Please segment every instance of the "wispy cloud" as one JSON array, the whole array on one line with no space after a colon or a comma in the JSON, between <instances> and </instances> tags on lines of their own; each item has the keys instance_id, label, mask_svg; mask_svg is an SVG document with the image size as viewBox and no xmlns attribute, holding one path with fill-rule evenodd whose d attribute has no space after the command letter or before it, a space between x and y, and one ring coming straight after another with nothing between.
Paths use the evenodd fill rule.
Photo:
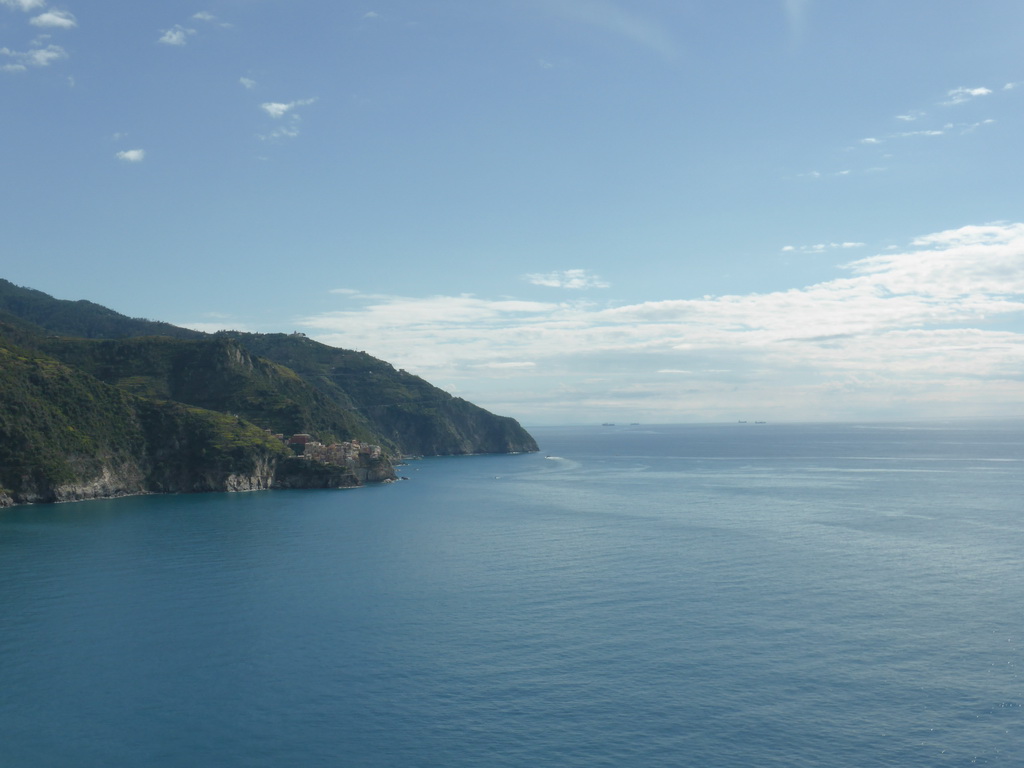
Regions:
<instances>
[{"instance_id":1,"label":"wispy cloud","mask_svg":"<svg viewBox=\"0 0 1024 768\"><path fill-rule=\"evenodd\" d=\"M46 6L45 0L0 0L0 5L27 12Z\"/></svg>"},{"instance_id":2,"label":"wispy cloud","mask_svg":"<svg viewBox=\"0 0 1024 768\"><path fill-rule=\"evenodd\" d=\"M144 149L132 149L117 152L116 157L121 160L126 162L133 163L141 162L145 159L146 153Z\"/></svg>"},{"instance_id":3,"label":"wispy cloud","mask_svg":"<svg viewBox=\"0 0 1024 768\"><path fill-rule=\"evenodd\" d=\"M608 284L598 276L591 274L586 269L570 269L546 273L536 273L524 275L524 279L529 283L540 286L578 290L593 288L608 288Z\"/></svg>"},{"instance_id":4,"label":"wispy cloud","mask_svg":"<svg viewBox=\"0 0 1024 768\"><path fill-rule=\"evenodd\" d=\"M469 295L421 297L347 295L358 306L302 319L300 324L326 343L365 349L434 380L450 383L471 399L545 419L591 406L625 413L642 406L665 419L733 414L738 400L776 418L832 418L869 413L881 416L953 415L954 403L962 416L995 411L1009 403L1019 405L1024 357L1024 335L1007 329L1024 317L1024 223L962 227L917 238L908 248L852 261L832 280L788 291L656 301L621 306L486 299ZM821 244L840 249L862 247L852 242ZM681 376L687 381L685 394L677 386ZM530 386L515 384L525 376Z\"/></svg>"},{"instance_id":5,"label":"wispy cloud","mask_svg":"<svg viewBox=\"0 0 1024 768\"><path fill-rule=\"evenodd\" d=\"M316 99L310 98L285 103L277 102L269 102L263 103L259 106L273 118L281 118L296 108L314 103Z\"/></svg>"},{"instance_id":6,"label":"wispy cloud","mask_svg":"<svg viewBox=\"0 0 1024 768\"><path fill-rule=\"evenodd\" d=\"M677 52L677 45L665 26L650 18L626 9L622 3L605 0L548 0L544 7L562 17L602 29L658 54L664 58L673 58Z\"/></svg>"},{"instance_id":7,"label":"wispy cloud","mask_svg":"<svg viewBox=\"0 0 1024 768\"><path fill-rule=\"evenodd\" d=\"M284 125L279 126L268 132L263 134L259 134L259 138L264 141L285 138L294 138L300 135L300 131L298 127L298 123L294 121Z\"/></svg>"},{"instance_id":8,"label":"wispy cloud","mask_svg":"<svg viewBox=\"0 0 1024 768\"><path fill-rule=\"evenodd\" d=\"M946 123L940 128L923 129L910 131L904 131L888 134L882 137L868 137L860 139L858 143L863 146L870 146L879 145L892 140L922 137L937 137L947 135L951 132L958 131L961 135L972 132L979 127L995 123L994 119L989 118L971 123Z\"/></svg>"},{"instance_id":9,"label":"wispy cloud","mask_svg":"<svg viewBox=\"0 0 1024 768\"><path fill-rule=\"evenodd\" d=\"M282 121L282 124L276 126L268 132L257 136L264 141L291 138L296 138L300 134L299 126L301 122L301 117L294 109L312 104L316 101L315 97L288 102L266 102L261 104L260 108L276 121Z\"/></svg>"},{"instance_id":10,"label":"wispy cloud","mask_svg":"<svg viewBox=\"0 0 1024 768\"><path fill-rule=\"evenodd\" d=\"M806 22L807 12L812 0L784 0L784 5L791 30L797 37L803 33Z\"/></svg>"},{"instance_id":11,"label":"wispy cloud","mask_svg":"<svg viewBox=\"0 0 1024 768\"><path fill-rule=\"evenodd\" d=\"M880 173L888 170L882 166L873 166L856 170L852 169L845 169L826 172L815 170L797 174L797 178L816 180L820 179L837 178L843 178Z\"/></svg>"},{"instance_id":12,"label":"wispy cloud","mask_svg":"<svg viewBox=\"0 0 1024 768\"><path fill-rule=\"evenodd\" d=\"M990 95L993 91L986 87L976 87L972 88L964 87L959 87L946 92L947 100L940 103L945 106L957 105L971 100L977 97Z\"/></svg>"},{"instance_id":13,"label":"wispy cloud","mask_svg":"<svg viewBox=\"0 0 1024 768\"><path fill-rule=\"evenodd\" d=\"M196 34L196 30L192 28L187 28L179 24L175 24L172 28L164 31L158 40L159 43L174 46L182 46L186 45L190 35Z\"/></svg>"},{"instance_id":14,"label":"wispy cloud","mask_svg":"<svg viewBox=\"0 0 1024 768\"><path fill-rule=\"evenodd\" d=\"M257 84L255 80L245 77L240 77L239 81L242 86L248 90L251 90L255 88Z\"/></svg>"},{"instance_id":15,"label":"wispy cloud","mask_svg":"<svg viewBox=\"0 0 1024 768\"><path fill-rule=\"evenodd\" d=\"M528 361L510 361L508 362L493 362L482 364L478 367L500 370L532 369L536 367L536 363Z\"/></svg>"},{"instance_id":16,"label":"wispy cloud","mask_svg":"<svg viewBox=\"0 0 1024 768\"><path fill-rule=\"evenodd\" d=\"M194 20L203 22L222 28L229 28L233 26L232 24L222 21L214 14L208 11L201 11L194 14L191 18Z\"/></svg>"},{"instance_id":17,"label":"wispy cloud","mask_svg":"<svg viewBox=\"0 0 1024 768\"><path fill-rule=\"evenodd\" d=\"M30 19L30 24L41 27L53 27L67 29L73 28L77 26L77 22L74 16L69 11L52 9Z\"/></svg>"},{"instance_id":18,"label":"wispy cloud","mask_svg":"<svg viewBox=\"0 0 1024 768\"><path fill-rule=\"evenodd\" d=\"M961 135L971 133L981 127L994 124L996 121L990 118L973 123L952 125L948 126L951 128L959 128Z\"/></svg>"},{"instance_id":19,"label":"wispy cloud","mask_svg":"<svg viewBox=\"0 0 1024 768\"><path fill-rule=\"evenodd\" d=\"M837 249L842 250L860 248L867 246L862 242L857 242L848 241L844 242L839 242L819 243L811 245L801 246L786 245L781 250L784 252L793 252L815 254L823 253Z\"/></svg>"},{"instance_id":20,"label":"wispy cloud","mask_svg":"<svg viewBox=\"0 0 1024 768\"><path fill-rule=\"evenodd\" d=\"M51 44L45 47L37 47L24 52L15 51L5 47L0 48L0 55L8 57L12 62L0 67L3 71L24 71L29 67L46 67L56 61L67 58L68 54L61 46Z\"/></svg>"},{"instance_id":21,"label":"wispy cloud","mask_svg":"<svg viewBox=\"0 0 1024 768\"><path fill-rule=\"evenodd\" d=\"M859 148L864 151L879 148L884 144L905 140L927 139L946 136L962 136L975 132L978 128L996 123L994 119L986 119L962 123L946 122L941 125L923 126L920 129L881 133L859 139L854 145L846 147L845 152ZM944 100L940 102L941 106L950 107L963 104L974 99L992 95L993 91L986 87L959 87L948 90ZM904 123L915 123L928 117L928 113L922 110L911 110L895 116L895 120ZM820 178L823 174L816 172L801 175L806 178ZM1001 91L1013 90L1014 83L1007 83ZM874 167L862 172L873 172L885 169ZM841 173L828 175L847 175ZM887 158L893 155L887 154Z\"/></svg>"},{"instance_id":22,"label":"wispy cloud","mask_svg":"<svg viewBox=\"0 0 1024 768\"><path fill-rule=\"evenodd\" d=\"M928 129L926 130L922 130L903 132L894 135L895 138L907 138L919 136L932 137L944 135L945 131L937 129Z\"/></svg>"}]
</instances>

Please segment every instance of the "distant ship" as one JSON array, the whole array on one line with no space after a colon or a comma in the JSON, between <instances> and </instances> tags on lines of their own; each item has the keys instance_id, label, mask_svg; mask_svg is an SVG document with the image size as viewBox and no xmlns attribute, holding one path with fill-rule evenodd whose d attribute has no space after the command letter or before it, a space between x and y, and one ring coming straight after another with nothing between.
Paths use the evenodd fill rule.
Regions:
<instances>
[{"instance_id":1,"label":"distant ship","mask_svg":"<svg viewBox=\"0 0 1024 768\"><path fill-rule=\"evenodd\" d=\"M602 426L616 426L616 424L614 423L610 423L606 422L601 425Z\"/></svg>"}]
</instances>

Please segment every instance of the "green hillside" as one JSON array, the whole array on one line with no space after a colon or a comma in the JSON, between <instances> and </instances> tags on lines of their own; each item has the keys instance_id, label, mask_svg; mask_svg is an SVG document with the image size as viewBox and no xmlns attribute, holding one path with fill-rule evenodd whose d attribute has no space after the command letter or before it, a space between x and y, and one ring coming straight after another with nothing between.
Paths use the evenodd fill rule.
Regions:
<instances>
[{"instance_id":1,"label":"green hillside","mask_svg":"<svg viewBox=\"0 0 1024 768\"><path fill-rule=\"evenodd\" d=\"M38 343L41 350L105 382L145 398L176 401L210 410L234 414L274 433L309 433L326 443L353 440L372 442L378 437L359 415L341 407L286 367L252 355L235 340L222 336L190 341L159 337L144 337L112 340L44 339Z\"/></svg>"},{"instance_id":2,"label":"green hillside","mask_svg":"<svg viewBox=\"0 0 1024 768\"><path fill-rule=\"evenodd\" d=\"M150 492L227 490L233 486L271 487L272 465L291 456L283 444L256 426L227 415L174 403L142 399L41 353L14 345L5 336L6 326L0 325L0 482L0 503L49 501Z\"/></svg>"},{"instance_id":3,"label":"green hillside","mask_svg":"<svg viewBox=\"0 0 1024 768\"><path fill-rule=\"evenodd\" d=\"M73 301L56 299L40 291L17 286L0 277L0 310L44 329L49 333L86 338L117 338L142 335L160 335L186 339L202 338L204 333L174 326L168 323L127 317L107 308L85 300Z\"/></svg>"},{"instance_id":4,"label":"green hillside","mask_svg":"<svg viewBox=\"0 0 1024 768\"><path fill-rule=\"evenodd\" d=\"M159 322L130 318L90 302L63 301L0 279L0 504L120 495L130 493L244 489L274 487L341 487L394 477L388 454L434 455L536 451L535 441L515 420L493 414L367 354L329 347L297 334L200 333ZM319 443L351 446L323 461L299 460L275 435L308 434ZM384 454L370 449L372 443L384 447Z\"/></svg>"},{"instance_id":5,"label":"green hillside","mask_svg":"<svg viewBox=\"0 0 1024 768\"><path fill-rule=\"evenodd\" d=\"M417 455L446 455L476 453L502 453L537 451L535 440L513 419L497 416L465 400L455 397L420 378L365 353L331 347L297 334L233 334L228 334L254 353L286 366L336 402L354 411L385 441L396 445L403 453Z\"/></svg>"}]
</instances>

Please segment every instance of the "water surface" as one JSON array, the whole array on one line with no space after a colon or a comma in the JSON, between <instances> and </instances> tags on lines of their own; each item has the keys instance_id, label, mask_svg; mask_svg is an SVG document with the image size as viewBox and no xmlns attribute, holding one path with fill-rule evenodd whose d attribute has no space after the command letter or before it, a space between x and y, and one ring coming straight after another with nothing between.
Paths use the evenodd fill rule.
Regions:
<instances>
[{"instance_id":1,"label":"water surface","mask_svg":"<svg viewBox=\"0 0 1024 768\"><path fill-rule=\"evenodd\" d=\"M407 482L356 490L146 497L0 511L0 762L1 766L852 766L1019 765L1024 749L1024 685L1021 678L1024 429L1011 425L750 425L556 428L534 429L542 454L423 460L402 468Z\"/></svg>"}]
</instances>

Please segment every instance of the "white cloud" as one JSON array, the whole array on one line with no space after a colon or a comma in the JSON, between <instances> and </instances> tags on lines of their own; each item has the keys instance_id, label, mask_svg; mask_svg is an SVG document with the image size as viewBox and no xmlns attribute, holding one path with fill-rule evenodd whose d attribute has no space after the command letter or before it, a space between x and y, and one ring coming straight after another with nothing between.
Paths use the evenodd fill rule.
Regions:
<instances>
[{"instance_id":1,"label":"white cloud","mask_svg":"<svg viewBox=\"0 0 1024 768\"><path fill-rule=\"evenodd\" d=\"M867 137L860 140L861 144L871 145L878 144L882 143L882 140L872 137Z\"/></svg>"},{"instance_id":2,"label":"white cloud","mask_svg":"<svg viewBox=\"0 0 1024 768\"><path fill-rule=\"evenodd\" d=\"M36 26L45 27L54 27L67 29L76 27L77 23L76 19L69 11L52 9L32 18L29 23Z\"/></svg>"},{"instance_id":3,"label":"white cloud","mask_svg":"<svg viewBox=\"0 0 1024 768\"><path fill-rule=\"evenodd\" d=\"M957 105L968 101L976 97L988 95L992 93L991 89L984 87L977 87L973 88L963 87L958 87L947 92L947 100L941 103L945 106Z\"/></svg>"},{"instance_id":4,"label":"white cloud","mask_svg":"<svg viewBox=\"0 0 1024 768\"><path fill-rule=\"evenodd\" d=\"M962 124L952 127L959 127L961 130L961 135L971 133L980 127L993 124L997 121L992 118L969 124Z\"/></svg>"},{"instance_id":5,"label":"white cloud","mask_svg":"<svg viewBox=\"0 0 1024 768\"><path fill-rule=\"evenodd\" d=\"M144 149L134 149L130 150L120 151L115 154L117 158L126 162L135 163L143 161L145 157L146 153Z\"/></svg>"},{"instance_id":6,"label":"white cloud","mask_svg":"<svg viewBox=\"0 0 1024 768\"><path fill-rule=\"evenodd\" d=\"M219 21L217 16L208 11L201 11L191 15L193 20L204 22L222 28L231 28L233 25L229 23Z\"/></svg>"},{"instance_id":7,"label":"white cloud","mask_svg":"<svg viewBox=\"0 0 1024 768\"><path fill-rule=\"evenodd\" d=\"M535 285L578 290L593 288L606 288L610 286L598 276L590 274L585 269L570 269L541 274L541 273L528 274L524 276L527 281Z\"/></svg>"},{"instance_id":8,"label":"white cloud","mask_svg":"<svg viewBox=\"0 0 1024 768\"><path fill-rule=\"evenodd\" d=\"M536 367L536 363L532 362L524 361L522 362L494 362L482 364L478 367L500 370L531 369Z\"/></svg>"},{"instance_id":9,"label":"white cloud","mask_svg":"<svg viewBox=\"0 0 1024 768\"><path fill-rule=\"evenodd\" d=\"M875 173L887 170L883 167L869 167L871 168L859 169L855 171L850 169L828 172L823 172L815 170L806 173L798 174L797 178L817 179L828 178L841 178L864 174Z\"/></svg>"},{"instance_id":10,"label":"white cloud","mask_svg":"<svg viewBox=\"0 0 1024 768\"><path fill-rule=\"evenodd\" d=\"M296 138L299 134L300 117L294 110L298 107L306 106L315 102L316 98L309 98L286 103L276 102L268 102L261 104L260 108L276 120L285 119L284 124L275 128L268 133L258 135L260 139L265 141L286 138Z\"/></svg>"},{"instance_id":11,"label":"white cloud","mask_svg":"<svg viewBox=\"0 0 1024 768\"><path fill-rule=\"evenodd\" d=\"M11 8L21 10L27 12L31 11L37 8L41 8L45 6L45 0L0 0L0 4L4 5Z\"/></svg>"},{"instance_id":12,"label":"white cloud","mask_svg":"<svg viewBox=\"0 0 1024 768\"><path fill-rule=\"evenodd\" d=\"M324 342L363 349L437 381L457 381L461 394L495 409L550 422L570 413L632 412L641 407L663 419L710 418L735 412L737 400L773 418L904 417L997 414L1010 407L1020 410L1024 364L1024 335L1007 329L1024 319L1024 223L964 227L920 237L909 248L853 260L835 280L773 293L675 299L619 306L486 299L469 295L421 297L348 295L345 300L359 306L303 319L300 325ZM840 249L862 247L858 242L817 244ZM686 391L675 388L685 372Z\"/></svg>"},{"instance_id":13,"label":"white cloud","mask_svg":"<svg viewBox=\"0 0 1024 768\"><path fill-rule=\"evenodd\" d=\"M246 77L242 77L238 79L242 86L248 90L251 90L255 88L257 84L255 80Z\"/></svg>"},{"instance_id":14,"label":"white cloud","mask_svg":"<svg viewBox=\"0 0 1024 768\"><path fill-rule=\"evenodd\" d=\"M845 242L837 242L819 243L811 245L799 246L787 245L782 248L782 252L795 252L816 254L834 250L841 250L858 248L862 248L867 245L862 242L843 241Z\"/></svg>"},{"instance_id":15,"label":"white cloud","mask_svg":"<svg viewBox=\"0 0 1024 768\"><path fill-rule=\"evenodd\" d=\"M291 123L274 129L268 133L259 135L260 140L271 140L285 138L296 138L300 133L296 123Z\"/></svg>"},{"instance_id":16,"label":"white cloud","mask_svg":"<svg viewBox=\"0 0 1024 768\"><path fill-rule=\"evenodd\" d=\"M28 66L41 67L48 66L56 61L67 58L68 54L61 46L51 44L44 48L37 48L22 52L12 50L5 47L0 49L0 54L15 60L11 63L1 68L6 71L25 71Z\"/></svg>"},{"instance_id":17,"label":"white cloud","mask_svg":"<svg viewBox=\"0 0 1024 768\"><path fill-rule=\"evenodd\" d=\"M287 103L267 102L259 106L272 117L277 119L282 117L297 107L305 106L314 103L315 99L309 99L298 100Z\"/></svg>"},{"instance_id":18,"label":"white cloud","mask_svg":"<svg viewBox=\"0 0 1024 768\"><path fill-rule=\"evenodd\" d=\"M172 29L165 30L158 40L159 43L175 46L183 46L187 44L187 36L196 34L196 29L187 28L177 23Z\"/></svg>"}]
</instances>

